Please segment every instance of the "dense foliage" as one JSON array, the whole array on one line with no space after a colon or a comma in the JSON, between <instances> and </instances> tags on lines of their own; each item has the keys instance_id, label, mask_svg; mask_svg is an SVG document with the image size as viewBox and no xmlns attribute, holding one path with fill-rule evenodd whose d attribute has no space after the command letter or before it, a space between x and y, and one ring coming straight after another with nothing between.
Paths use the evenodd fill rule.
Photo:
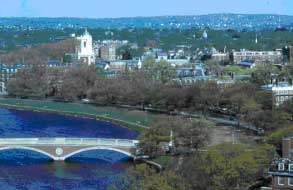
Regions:
<instances>
[{"instance_id":1,"label":"dense foliage","mask_svg":"<svg viewBox=\"0 0 293 190\"><path fill-rule=\"evenodd\" d=\"M228 29L226 30L199 29L193 28L181 30L179 29L162 29L140 28L135 29L89 29L89 31L92 35L94 40L106 40L110 39L117 40L127 40L132 43L137 43L139 49L133 48L128 49L134 57L142 54L141 48L146 46L151 47L158 47L167 50L176 49L178 45L185 45L186 47L190 47L190 52L194 52L198 48L202 49L206 47L214 47L219 50L223 51L226 45L226 50L238 50L242 49L257 50L271 50L281 48L293 44L292 31L282 31L266 30L258 32L258 44L255 44L256 33L253 31L240 31ZM72 33L81 34L84 29L72 29L66 28L62 30L56 29L24 30L12 29L0 30L0 42L3 42L1 50L9 52L25 47L25 48L32 47L45 43L55 43L61 40L68 39ZM208 42L202 39L203 30L207 30L208 36ZM123 51L117 51L119 52L123 53Z\"/></svg>"},{"instance_id":2,"label":"dense foliage","mask_svg":"<svg viewBox=\"0 0 293 190\"><path fill-rule=\"evenodd\" d=\"M164 189L169 190L188 190L192 189L201 190L233 190L246 189L255 183L255 179L261 177L262 169L268 167L271 159L273 158L274 152L274 147L269 145L262 145L252 149L249 148L244 145L227 143L208 148L206 152L197 152L191 156L176 158L174 158L171 165L163 171L158 173L156 170L144 164L135 166L135 167L128 170L127 175L122 178L121 184L112 186L112 189L149 190L159 190Z\"/></svg>"},{"instance_id":3,"label":"dense foliage","mask_svg":"<svg viewBox=\"0 0 293 190\"><path fill-rule=\"evenodd\" d=\"M44 44L37 47L20 49L0 56L1 62L1 63L12 64L17 64L36 65L45 64L47 61L52 60L57 60L61 62L65 61L66 57L65 54L68 53L74 53L75 51L76 41L72 39L61 41L57 43L48 44Z\"/></svg>"},{"instance_id":4,"label":"dense foliage","mask_svg":"<svg viewBox=\"0 0 293 190\"><path fill-rule=\"evenodd\" d=\"M260 89L259 85L264 83L270 80L272 70L268 67L257 67L255 71L251 82L238 82L225 87L222 87L212 81L200 81L191 85L180 85L171 80L174 76L174 69L165 62L155 64L150 60L145 66L143 70L131 71L123 73L114 77L105 77L100 70L92 66L87 66L63 68L51 68L40 66L32 66L22 70L15 75L9 82L8 89L10 95L20 97L49 98L57 99L65 101L75 101L87 98L96 104L103 105L125 104L134 106L139 105L143 108L148 107L169 111L182 110L187 110L191 112L199 112L203 114L218 113L235 117L239 120L245 120L255 125L256 127L264 129L268 132L277 128L288 126L291 112L290 104L285 104L281 107L274 107L271 93ZM287 66L284 70L278 72L283 73L282 78L290 78L291 74L285 74L291 72L291 66Z\"/></svg>"}]
</instances>

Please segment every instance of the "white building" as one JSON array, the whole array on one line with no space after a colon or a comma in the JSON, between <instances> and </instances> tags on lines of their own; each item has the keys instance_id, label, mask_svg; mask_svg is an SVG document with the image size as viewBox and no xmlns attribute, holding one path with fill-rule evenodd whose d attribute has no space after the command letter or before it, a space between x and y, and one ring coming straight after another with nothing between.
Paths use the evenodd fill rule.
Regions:
<instances>
[{"instance_id":1,"label":"white building","mask_svg":"<svg viewBox=\"0 0 293 190\"><path fill-rule=\"evenodd\" d=\"M82 60L83 62L88 64L89 65L90 65L95 62L95 53L94 53L92 37L86 29L83 35L80 36L76 38L80 43L78 47L77 48L77 56L78 60Z\"/></svg>"},{"instance_id":2,"label":"white building","mask_svg":"<svg viewBox=\"0 0 293 190\"><path fill-rule=\"evenodd\" d=\"M142 67L142 63L140 59L138 60L113 60L109 61L110 63L108 69L111 71L125 71L126 69L129 70L141 69Z\"/></svg>"},{"instance_id":3,"label":"white building","mask_svg":"<svg viewBox=\"0 0 293 190\"><path fill-rule=\"evenodd\" d=\"M190 64L190 63L189 59L167 59L166 61L172 65L173 66L181 66Z\"/></svg>"},{"instance_id":4,"label":"white building","mask_svg":"<svg viewBox=\"0 0 293 190\"><path fill-rule=\"evenodd\" d=\"M292 98L293 98L293 86L286 82L281 82L277 85L269 85L262 87L263 89L272 91L274 104L277 106L279 106L283 104L286 101Z\"/></svg>"},{"instance_id":5,"label":"white building","mask_svg":"<svg viewBox=\"0 0 293 190\"><path fill-rule=\"evenodd\" d=\"M293 98L293 86L279 87L281 86L276 86L272 88L273 93L274 95L275 105L278 106L282 104L286 101L292 98Z\"/></svg>"},{"instance_id":6,"label":"white building","mask_svg":"<svg viewBox=\"0 0 293 190\"><path fill-rule=\"evenodd\" d=\"M212 55L212 59L218 61L225 61L229 60L229 54L227 53L222 53L216 52L218 53L213 53Z\"/></svg>"},{"instance_id":7,"label":"white building","mask_svg":"<svg viewBox=\"0 0 293 190\"><path fill-rule=\"evenodd\" d=\"M156 54L157 58L158 61L164 60L167 60L168 58L168 54L164 52L157 52L157 56Z\"/></svg>"},{"instance_id":8,"label":"white building","mask_svg":"<svg viewBox=\"0 0 293 190\"><path fill-rule=\"evenodd\" d=\"M246 60L254 61L256 64L261 63L265 63L269 62L270 63L277 64L281 63L283 59L283 55L281 51L252 51L242 50L238 52L233 52L233 60L234 64L237 64L241 62L242 61L248 61Z\"/></svg>"},{"instance_id":9,"label":"white building","mask_svg":"<svg viewBox=\"0 0 293 190\"><path fill-rule=\"evenodd\" d=\"M2 94L6 94L7 92L5 87L5 83L4 82L0 82L0 96Z\"/></svg>"}]
</instances>

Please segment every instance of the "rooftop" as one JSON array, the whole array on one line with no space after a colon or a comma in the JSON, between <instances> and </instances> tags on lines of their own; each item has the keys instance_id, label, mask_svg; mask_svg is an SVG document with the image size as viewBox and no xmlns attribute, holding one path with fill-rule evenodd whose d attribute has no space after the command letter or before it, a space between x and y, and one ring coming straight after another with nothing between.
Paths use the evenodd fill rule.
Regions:
<instances>
[{"instance_id":1,"label":"rooftop","mask_svg":"<svg viewBox=\"0 0 293 190\"><path fill-rule=\"evenodd\" d=\"M19 64L10 65L2 63L0 63L0 69L10 69L8 70L13 69L19 69L25 67L25 65L19 63Z\"/></svg>"},{"instance_id":2,"label":"rooftop","mask_svg":"<svg viewBox=\"0 0 293 190\"><path fill-rule=\"evenodd\" d=\"M277 84L273 84L265 85L261 86L261 89L266 90L273 90L273 87L284 88L292 87L293 89L293 85L292 85L287 82L278 82Z\"/></svg>"}]
</instances>

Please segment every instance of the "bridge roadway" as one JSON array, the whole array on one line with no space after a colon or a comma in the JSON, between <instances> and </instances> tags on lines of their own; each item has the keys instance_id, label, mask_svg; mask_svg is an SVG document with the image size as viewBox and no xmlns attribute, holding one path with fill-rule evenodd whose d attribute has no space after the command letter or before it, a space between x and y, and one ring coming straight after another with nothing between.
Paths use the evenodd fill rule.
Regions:
<instances>
[{"instance_id":1,"label":"bridge roadway","mask_svg":"<svg viewBox=\"0 0 293 190\"><path fill-rule=\"evenodd\" d=\"M110 150L122 153L130 157L134 157L134 153L136 149L138 142L137 140L117 139L93 138L0 138L0 151L15 149L20 149L33 151L38 152L47 156L51 158L56 161L63 161L72 156L82 152L93 150Z\"/></svg>"}]
</instances>

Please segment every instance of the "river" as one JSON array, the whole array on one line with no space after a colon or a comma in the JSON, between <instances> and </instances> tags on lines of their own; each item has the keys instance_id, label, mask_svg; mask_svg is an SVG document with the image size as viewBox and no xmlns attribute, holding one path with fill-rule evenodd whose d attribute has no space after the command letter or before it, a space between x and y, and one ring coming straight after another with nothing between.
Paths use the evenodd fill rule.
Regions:
<instances>
[{"instance_id":1,"label":"river","mask_svg":"<svg viewBox=\"0 0 293 190\"><path fill-rule=\"evenodd\" d=\"M89 190L93 189L104 190L111 189L110 186L120 182L125 171L131 164L128 157L118 152L102 150L90 151L78 154L65 162L54 162L47 157L38 153L24 150L8 150L0 152L0 189L11 190L17 189L50 190L66 190ZM20 138L25 137L29 138L36 137L69 137L108 138L131 139L137 138L138 134L126 128L115 125L110 123L98 121L93 119L78 118L56 114L14 110L0 109L0 138Z\"/></svg>"}]
</instances>

